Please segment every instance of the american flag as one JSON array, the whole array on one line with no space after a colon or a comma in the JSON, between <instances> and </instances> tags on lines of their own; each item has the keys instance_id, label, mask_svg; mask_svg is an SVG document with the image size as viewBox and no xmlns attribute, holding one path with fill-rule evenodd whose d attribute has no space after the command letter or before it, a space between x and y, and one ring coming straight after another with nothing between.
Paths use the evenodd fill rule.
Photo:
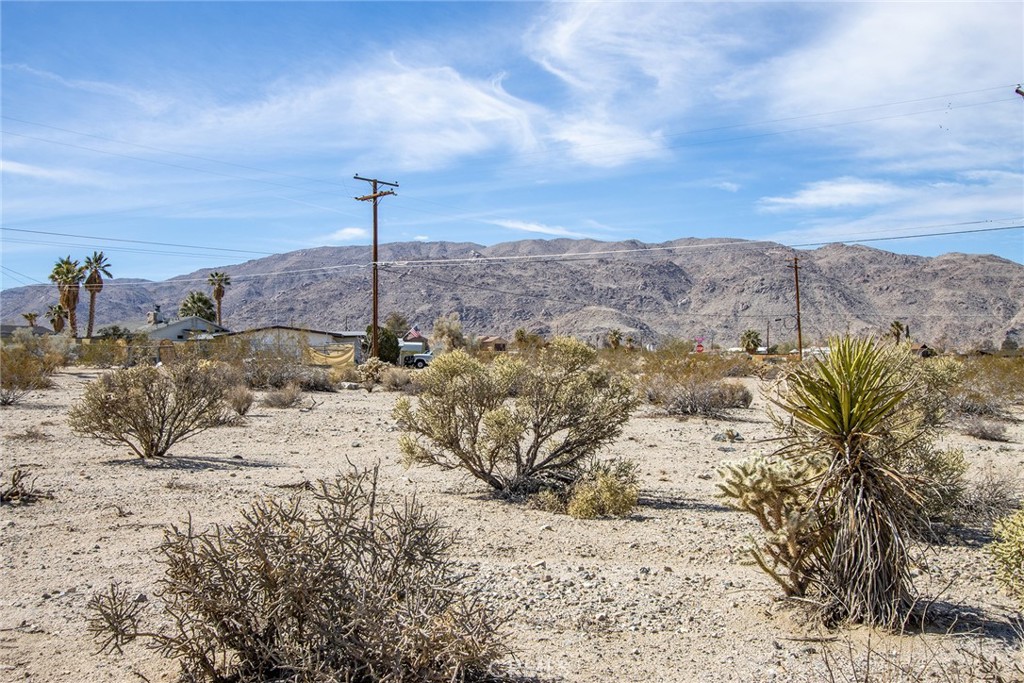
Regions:
<instances>
[{"instance_id":1,"label":"american flag","mask_svg":"<svg viewBox=\"0 0 1024 683\"><path fill-rule=\"evenodd\" d=\"M414 325L411 329L406 335L406 339L421 339L423 338L420 332L418 325Z\"/></svg>"}]
</instances>

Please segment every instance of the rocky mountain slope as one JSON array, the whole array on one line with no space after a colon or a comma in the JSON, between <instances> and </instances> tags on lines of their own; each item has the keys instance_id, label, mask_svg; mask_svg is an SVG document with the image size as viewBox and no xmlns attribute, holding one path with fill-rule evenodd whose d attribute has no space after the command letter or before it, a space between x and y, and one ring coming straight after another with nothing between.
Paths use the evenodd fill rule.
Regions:
<instances>
[{"instance_id":1,"label":"rocky mountain slope","mask_svg":"<svg viewBox=\"0 0 1024 683\"><path fill-rule=\"evenodd\" d=\"M654 342L666 336L703 339L726 347L736 345L743 330L755 329L775 342L796 340L793 256L798 257L802 324L805 345L815 343L834 333L882 331L896 319L909 326L914 340L961 349L1000 344L1008 337L1024 345L1024 265L991 256L948 254L934 258L901 255L862 246L829 245L812 251L796 250L772 243L721 239L682 239L662 244L561 239L516 241L487 247L470 243L394 243L380 246L380 316L396 310L428 332L437 316L458 311L467 333L512 335L518 327L545 334L573 334L592 341L614 328L643 342ZM223 300L225 325L233 329L280 324L332 330L365 328L371 316L370 247L316 247L232 265L219 265L158 283L113 279L98 297L97 324L140 325L155 304L172 313L190 289L209 291L204 279L210 270L225 270L233 280ZM55 286L13 288L0 293L4 323L22 323L21 312L42 311L57 300ZM83 294L79 312L82 329L87 313L87 296Z\"/></svg>"}]
</instances>

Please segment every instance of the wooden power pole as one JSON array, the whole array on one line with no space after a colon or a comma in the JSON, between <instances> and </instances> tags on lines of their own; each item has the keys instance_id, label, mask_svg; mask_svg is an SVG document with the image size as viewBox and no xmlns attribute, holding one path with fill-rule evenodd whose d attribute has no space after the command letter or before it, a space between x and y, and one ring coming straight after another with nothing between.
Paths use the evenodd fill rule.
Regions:
<instances>
[{"instance_id":1,"label":"wooden power pole","mask_svg":"<svg viewBox=\"0 0 1024 683\"><path fill-rule=\"evenodd\" d=\"M379 341L378 320L379 316L378 303L379 296L378 285L378 205L379 199L385 196L397 194L392 190L378 191L378 185L382 185L395 188L399 187L398 183L388 183L377 179L365 178L355 174L354 179L371 183L372 189L371 194L354 198L359 201L372 201L373 210L372 215L373 222L372 241L372 308L371 341L371 356L379 359Z\"/></svg>"},{"instance_id":2,"label":"wooden power pole","mask_svg":"<svg viewBox=\"0 0 1024 683\"><path fill-rule=\"evenodd\" d=\"M793 263L790 267L794 270L796 307L796 317L797 339L799 358L802 362L803 358L802 332L800 306L799 279L798 270L799 272L798 260L798 256L793 256Z\"/></svg>"}]
</instances>

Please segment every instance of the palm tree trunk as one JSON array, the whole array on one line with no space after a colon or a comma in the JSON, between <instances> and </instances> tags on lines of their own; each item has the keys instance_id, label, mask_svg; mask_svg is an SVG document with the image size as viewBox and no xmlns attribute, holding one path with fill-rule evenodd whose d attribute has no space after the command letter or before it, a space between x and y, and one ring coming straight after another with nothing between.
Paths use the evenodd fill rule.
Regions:
<instances>
[{"instance_id":1,"label":"palm tree trunk","mask_svg":"<svg viewBox=\"0 0 1024 683\"><path fill-rule=\"evenodd\" d=\"M93 335L95 310L95 304L97 292L91 290L89 293L90 298L89 303L89 310L86 337L91 339Z\"/></svg>"}]
</instances>

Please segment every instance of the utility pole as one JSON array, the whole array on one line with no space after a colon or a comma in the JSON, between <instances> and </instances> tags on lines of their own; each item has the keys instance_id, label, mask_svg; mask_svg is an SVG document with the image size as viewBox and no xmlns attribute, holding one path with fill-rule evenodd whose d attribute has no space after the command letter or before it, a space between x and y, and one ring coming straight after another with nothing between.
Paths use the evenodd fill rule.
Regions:
<instances>
[{"instance_id":1,"label":"utility pole","mask_svg":"<svg viewBox=\"0 0 1024 683\"><path fill-rule=\"evenodd\" d=\"M793 264L789 267L794 270L796 300L796 315L797 339L799 358L802 362L803 358L802 331L801 322L799 284L799 275L798 256L793 256Z\"/></svg>"},{"instance_id":2,"label":"utility pole","mask_svg":"<svg viewBox=\"0 0 1024 683\"><path fill-rule=\"evenodd\" d=\"M371 183L372 189L371 194L354 198L359 201L372 201L373 210L372 215L373 221L372 244L372 299L371 356L379 359L378 306L378 200L384 196L397 194L392 190L378 191L378 185L382 185L397 188L399 183L390 183L374 179L361 177L357 174L354 179Z\"/></svg>"}]
</instances>

